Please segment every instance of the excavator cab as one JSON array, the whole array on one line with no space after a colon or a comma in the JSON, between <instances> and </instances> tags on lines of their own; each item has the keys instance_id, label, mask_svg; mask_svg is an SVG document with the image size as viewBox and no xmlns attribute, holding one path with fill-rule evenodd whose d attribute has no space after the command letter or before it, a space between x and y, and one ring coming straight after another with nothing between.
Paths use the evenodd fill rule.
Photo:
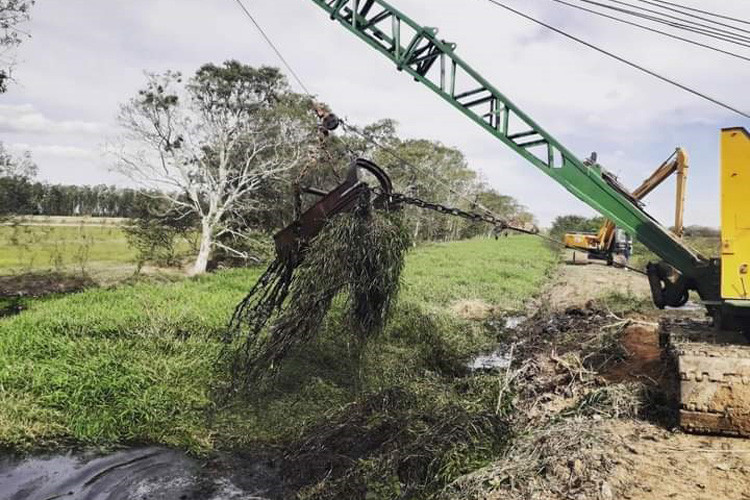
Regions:
<instances>
[{"instance_id":1,"label":"excavator cab","mask_svg":"<svg viewBox=\"0 0 750 500\"><path fill-rule=\"evenodd\" d=\"M626 231L620 228L616 228L611 248L612 259L607 261L611 265L615 263L623 265L627 265L633 252L633 239Z\"/></svg>"}]
</instances>

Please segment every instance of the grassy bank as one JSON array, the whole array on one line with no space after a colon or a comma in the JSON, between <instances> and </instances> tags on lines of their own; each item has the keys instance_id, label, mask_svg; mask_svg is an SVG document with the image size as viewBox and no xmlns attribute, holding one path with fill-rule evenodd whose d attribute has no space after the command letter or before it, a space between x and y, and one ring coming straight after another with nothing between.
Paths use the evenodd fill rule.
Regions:
<instances>
[{"instance_id":1,"label":"grassy bank","mask_svg":"<svg viewBox=\"0 0 750 500\"><path fill-rule=\"evenodd\" d=\"M398 416L404 439L434 420L475 425L474 430L483 429L484 416L496 413L497 380L481 382L481 376L461 379L466 359L473 353L493 346L501 333L491 322L462 320L450 309L457 300L475 300L513 310L541 288L558 257L533 237L515 237L499 240L477 240L417 248L408 256L401 298L386 332L369 346L360 386L355 388L353 366L335 309L318 340L293 355L283 367L273 389L255 394L247 401L218 406L211 391L225 376L217 367L218 339L235 305L258 276L260 270L235 270L170 284L143 284L107 290L92 290L43 302L14 318L0 320L0 446L23 448L68 444L105 445L142 442L176 445L199 452L220 447L286 443L322 433L321 427L365 408L369 416L360 425L366 428ZM491 440L483 445L481 437L463 436L459 442L447 441L439 453L456 458L438 467L448 479L492 451Z\"/></svg>"}]
</instances>

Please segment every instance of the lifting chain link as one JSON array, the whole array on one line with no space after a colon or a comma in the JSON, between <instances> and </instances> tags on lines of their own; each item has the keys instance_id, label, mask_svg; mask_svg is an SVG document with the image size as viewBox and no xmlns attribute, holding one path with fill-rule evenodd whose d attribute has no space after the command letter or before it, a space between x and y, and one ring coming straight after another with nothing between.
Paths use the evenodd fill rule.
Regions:
<instances>
[{"instance_id":1,"label":"lifting chain link","mask_svg":"<svg viewBox=\"0 0 750 500\"><path fill-rule=\"evenodd\" d=\"M388 199L389 204L393 205L404 204L418 207L422 209L434 211L443 214L462 218L474 222L482 222L495 226L496 231L510 230L527 234L538 234L539 230L535 227L513 222L506 221L486 212L482 213L472 212L453 207L427 201L417 198L398 193L386 193L377 187L370 190L377 195Z\"/></svg>"}]
</instances>

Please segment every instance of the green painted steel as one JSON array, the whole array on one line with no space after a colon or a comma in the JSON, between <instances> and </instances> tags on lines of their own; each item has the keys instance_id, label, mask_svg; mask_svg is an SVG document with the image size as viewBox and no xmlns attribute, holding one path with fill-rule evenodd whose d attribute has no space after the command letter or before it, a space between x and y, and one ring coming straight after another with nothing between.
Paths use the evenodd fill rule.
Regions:
<instances>
[{"instance_id":1,"label":"green painted steel","mask_svg":"<svg viewBox=\"0 0 750 500\"><path fill-rule=\"evenodd\" d=\"M651 250L686 276L698 280L705 274L709 262L683 244L649 215L615 182L604 175L600 166L585 164L543 129L478 73L454 53L456 45L437 38L438 29L421 26L383 0L312 0L338 22L395 63L398 69L406 72L440 96L497 138L562 185L574 195L633 235Z\"/></svg>"}]
</instances>

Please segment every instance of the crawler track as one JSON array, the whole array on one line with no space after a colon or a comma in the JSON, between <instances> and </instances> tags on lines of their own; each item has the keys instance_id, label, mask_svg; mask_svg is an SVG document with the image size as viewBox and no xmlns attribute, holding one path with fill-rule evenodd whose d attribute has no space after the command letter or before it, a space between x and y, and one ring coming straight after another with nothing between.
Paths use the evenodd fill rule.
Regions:
<instances>
[{"instance_id":1,"label":"crawler track","mask_svg":"<svg viewBox=\"0 0 750 500\"><path fill-rule=\"evenodd\" d=\"M662 342L671 356L676 360L680 387L680 425L687 433L716 434L750 437L750 346L736 344L737 339L731 339L716 330L706 321L684 320L663 320L661 327Z\"/></svg>"}]
</instances>

